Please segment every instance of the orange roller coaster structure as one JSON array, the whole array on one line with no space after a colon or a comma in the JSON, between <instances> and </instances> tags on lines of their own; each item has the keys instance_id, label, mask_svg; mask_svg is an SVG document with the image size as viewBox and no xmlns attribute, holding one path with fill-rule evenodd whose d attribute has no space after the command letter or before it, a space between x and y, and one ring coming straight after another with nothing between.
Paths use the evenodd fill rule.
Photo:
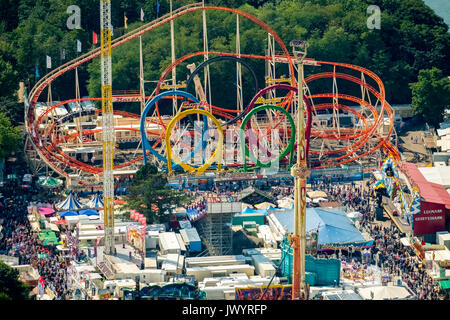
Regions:
<instances>
[{"instance_id":1,"label":"orange roller coaster structure","mask_svg":"<svg viewBox=\"0 0 450 320\"><path fill-rule=\"evenodd\" d=\"M380 78L371 71L361 67L349 64L306 59L305 64L334 69L313 74L305 78L305 96L312 108L312 116L311 139L309 151L311 167L317 169L343 165L363 158L380 150L390 154L397 159L401 156L390 140L393 129L393 111L385 99L385 88ZM65 120L52 115L58 107L68 103L87 101L100 101L101 98L70 99L50 106L42 113L37 114L36 108L40 95L57 78L81 65L99 57L101 53L100 48L96 48L52 70L39 80L29 93L25 115L25 124L28 135L28 151L60 175L68 177L72 174L86 173L86 175L102 176L103 168L86 163L66 154L61 146L74 140L100 133L102 129L92 128L69 134L59 133L59 127ZM238 15L251 21L260 27L272 37L282 52L270 55L261 55L200 50L178 58L163 71L157 83L154 95L158 95L161 89L161 85L174 68L183 62L195 57L207 55L237 57L241 59L255 59L272 63L282 63L287 64L290 76L285 81L292 86L296 86L294 59L277 33L261 20L247 13L234 9L203 5L199 3L182 7L123 35L113 40L111 45L113 49L184 15L198 11L216 10ZM152 144L154 148L159 147L161 154L165 152L163 143L168 122L161 113L156 102L154 110L155 116L147 119L148 127L145 131L154 138ZM269 130L278 129L284 141L288 140L292 128L287 125L282 113L275 111L266 111L271 120L264 124ZM252 109L248 106L240 111L238 107L225 108L202 100L203 105L207 106L212 114L230 120L240 113L245 113ZM277 93L280 100L276 105L281 106L292 114L295 113L296 95L293 91L286 92L273 90L273 94ZM361 97L338 92L337 80L351 83L361 88ZM141 102L154 97L135 94L114 95L113 101L132 101ZM333 92L309 92L315 83L333 79ZM135 154L135 158L114 165L115 170L139 163L143 157ZM114 109L114 114L133 119L140 119L139 115ZM352 118L353 124L346 127L340 124L340 120L343 116ZM256 129L263 124L251 120L247 127ZM120 130L139 131L134 126L125 126ZM239 123L222 126L224 130L240 124ZM361 74L360 78L354 76L355 72ZM77 117L79 113L75 112L70 116ZM351 71L351 75L341 70ZM95 115L102 114L97 109ZM79 183L89 184L83 180ZM341 71L336 73L336 67Z\"/></svg>"}]
</instances>

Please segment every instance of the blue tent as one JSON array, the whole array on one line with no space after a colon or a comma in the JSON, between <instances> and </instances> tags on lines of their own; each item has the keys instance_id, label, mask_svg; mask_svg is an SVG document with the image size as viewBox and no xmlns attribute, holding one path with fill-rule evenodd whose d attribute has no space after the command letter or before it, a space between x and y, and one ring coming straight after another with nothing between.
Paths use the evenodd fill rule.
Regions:
<instances>
[{"instance_id":1,"label":"blue tent","mask_svg":"<svg viewBox=\"0 0 450 320\"><path fill-rule=\"evenodd\" d=\"M332 244L356 244L367 245L367 241L343 211L333 209L311 208L306 208L306 232L319 229L319 235L318 239L319 245ZM290 210L284 211L274 211L273 215L275 216L282 226L287 226L288 232L292 233L294 230L294 211Z\"/></svg>"},{"instance_id":2,"label":"blue tent","mask_svg":"<svg viewBox=\"0 0 450 320\"><path fill-rule=\"evenodd\" d=\"M264 215L267 215L267 209L251 209L250 207L246 207L245 209L241 211L241 214L249 214L260 213L264 213Z\"/></svg>"},{"instance_id":3,"label":"blue tent","mask_svg":"<svg viewBox=\"0 0 450 320\"><path fill-rule=\"evenodd\" d=\"M86 210L79 211L79 214L84 215L90 216L95 215L99 215L99 213L97 211L90 209Z\"/></svg>"},{"instance_id":4,"label":"blue tent","mask_svg":"<svg viewBox=\"0 0 450 320\"><path fill-rule=\"evenodd\" d=\"M59 212L59 214L61 217L72 216L77 216L78 214L76 212L72 211L62 211L64 212Z\"/></svg>"},{"instance_id":5,"label":"blue tent","mask_svg":"<svg viewBox=\"0 0 450 320\"><path fill-rule=\"evenodd\" d=\"M102 208L104 207L104 203L99 193L96 193L92 199L88 202L87 207L91 208L92 209L97 209Z\"/></svg>"},{"instance_id":6,"label":"blue tent","mask_svg":"<svg viewBox=\"0 0 450 320\"><path fill-rule=\"evenodd\" d=\"M63 201L60 204L56 205L56 208L60 210L77 210L82 209L83 206L82 205L76 198L73 194L74 193L70 193L68 197Z\"/></svg>"}]
</instances>

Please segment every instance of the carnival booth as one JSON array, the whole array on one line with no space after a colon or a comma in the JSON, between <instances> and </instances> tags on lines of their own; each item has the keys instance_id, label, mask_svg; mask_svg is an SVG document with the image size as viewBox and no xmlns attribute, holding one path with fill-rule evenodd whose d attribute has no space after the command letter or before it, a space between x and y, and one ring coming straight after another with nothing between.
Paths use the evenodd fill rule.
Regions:
<instances>
[{"instance_id":1,"label":"carnival booth","mask_svg":"<svg viewBox=\"0 0 450 320\"><path fill-rule=\"evenodd\" d=\"M423 236L426 242L435 242L436 232L447 231L447 221L450 220L450 196L443 186L438 184L427 181L415 164L404 162L401 168L407 179L407 182L413 191L412 196L414 201L411 205L411 223L415 236Z\"/></svg>"}]
</instances>

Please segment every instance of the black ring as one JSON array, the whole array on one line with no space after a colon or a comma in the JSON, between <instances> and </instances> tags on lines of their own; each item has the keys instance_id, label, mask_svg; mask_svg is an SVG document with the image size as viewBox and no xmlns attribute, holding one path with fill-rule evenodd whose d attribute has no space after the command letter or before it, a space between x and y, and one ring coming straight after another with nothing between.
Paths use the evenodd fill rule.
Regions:
<instances>
[{"instance_id":1,"label":"black ring","mask_svg":"<svg viewBox=\"0 0 450 320\"><path fill-rule=\"evenodd\" d=\"M206 66L213 62L224 60L232 60L238 62L249 70L253 77L255 84L255 91L254 96L258 93L259 89L258 81L256 75L254 71L248 63L244 60L240 58L233 56L219 56L207 60L200 64L190 75L187 81L186 86L186 92L189 87L197 73ZM244 112L242 112L234 118L230 120L225 123L227 125L233 124L243 117L247 113L248 105Z\"/></svg>"}]
</instances>

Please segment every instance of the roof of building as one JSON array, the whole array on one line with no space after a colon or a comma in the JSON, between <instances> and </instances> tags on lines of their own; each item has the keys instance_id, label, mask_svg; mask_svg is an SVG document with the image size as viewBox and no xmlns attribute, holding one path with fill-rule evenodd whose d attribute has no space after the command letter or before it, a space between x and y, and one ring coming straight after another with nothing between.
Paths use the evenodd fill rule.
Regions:
<instances>
[{"instance_id":1,"label":"roof of building","mask_svg":"<svg viewBox=\"0 0 450 320\"><path fill-rule=\"evenodd\" d=\"M440 167L422 167L418 168L427 181L434 183L439 184L445 187L445 188L450 187L450 166L444 166Z\"/></svg>"},{"instance_id":2,"label":"roof of building","mask_svg":"<svg viewBox=\"0 0 450 320\"><path fill-rule=\"evenodd\" d=\"M319 228L319 235L318 240L319 244L357 243L366 243L366 240L343 211L334 209L322 208L306 208L306 232ZM284 211L275 211L273 214L282 226L286 226L289 233L294 231L294 210L286 210Z\"/></svg>"},{"instance_id":3,"label":"roof of building","mask_svg":"<svg viewBox=\"0 0 450 320\"><path fill-rule=\"evenodd\" d=\"M196 241L200 242L201 240L197 231L195 228L188 228L186 229L182 229L181 228L180 233L185 243L196 242Z\"/></svg>"},{"instance_id":4,"label":"roof of building","mask_svg":"<svg viewBox=\"0 0 450 320\"><path fill-rule=\"evenodd\" d=\"M238 198L239 201L245 201L243 202L249 203L253 205L264 202L272 202L276 199L269 193L263 191L253 187L249 187L241 191L241 193Z\"/></svg>"},{"instance_id":5,"label":"roof of building","mask_svg":"<svg viewBox=\"0 0 450 320\"><path fill-rule=\"evenodd\" d=\"M159 239L160 245L162 250L181 250L181 248L175 233L173 232L163 232L159 234Z\"/></svg>"}]
</instances>

